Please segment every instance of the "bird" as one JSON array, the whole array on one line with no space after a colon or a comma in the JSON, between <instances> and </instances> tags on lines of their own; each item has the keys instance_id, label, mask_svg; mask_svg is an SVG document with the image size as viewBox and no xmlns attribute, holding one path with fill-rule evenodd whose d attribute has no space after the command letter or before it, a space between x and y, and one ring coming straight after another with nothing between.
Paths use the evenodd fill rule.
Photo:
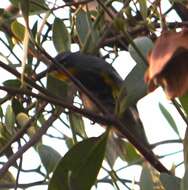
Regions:
<instances>
[{"instance_id":1,"label":"bird","mask_svg":"<svg viewBox=\"0 0 188 190\"><path fill-rule=\"evenodd\" d=\"M55 64L50 68L50 73L54 73L52 75L60 80L69 81L69 77L64 73L59 65L62 65L66 69L88 90L90 94L92 94L109 113L115 113L116 106L116 102L119 93L123 84L123 80L121 77L111 64L108 63L103 59L94 55L86 54L79 51L74 53L70 52L64 52L60 53L54 58L54 62L59 64ZM121 115L117 116L120 121L138 141L147 147L150 147L144 130L143 125L138 115L138 112L135 104L125 110ZM92 111L96 112L100 111L97 107L88 96L81 92L80 91L80 96L83 103L84 107ZM123 138L124 135L120 133Z\"/></svg>"}]
</instances>

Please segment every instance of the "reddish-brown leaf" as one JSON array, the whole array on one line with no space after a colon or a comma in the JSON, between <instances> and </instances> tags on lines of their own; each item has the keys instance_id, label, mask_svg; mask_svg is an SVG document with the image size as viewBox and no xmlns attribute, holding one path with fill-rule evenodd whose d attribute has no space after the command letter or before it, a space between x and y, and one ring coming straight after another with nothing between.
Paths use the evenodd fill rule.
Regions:
<instances>
[{"instance_id":1,"label":"reddish-brown leaf","mask_svg":"<svg viewBox=\"0 0 188 190\"><path fill-rule=\"evenodd\" d=\"M162 86L168 98L171 99L175 98L175 97L184 95L188 89L188 29L184 29L180 32L171 31L163 32L162 34L157 40L154 47L148 56L149 67L145 75L145 80L148 84L149 88L149 91L153 91L158 85Z\"/></svg>"}]
</instances>

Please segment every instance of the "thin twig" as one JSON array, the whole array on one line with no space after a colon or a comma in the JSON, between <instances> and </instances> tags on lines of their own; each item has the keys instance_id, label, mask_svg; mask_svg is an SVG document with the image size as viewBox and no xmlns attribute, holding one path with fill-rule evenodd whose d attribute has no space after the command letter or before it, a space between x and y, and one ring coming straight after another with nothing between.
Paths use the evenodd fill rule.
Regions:
<instances>
[{"instance_id":1,"label":"thin twig","mask_svg":"<svg viewBox=\"0 0 188 190\"><path fill-rule=\"evenodd\" d=\"M17 185L19 189L20 188L25 189L31 187L42 185L46 185L49 183L45 181L47 180L41 180L43 181L38 181L31 183L23 184L19 184ZM7 189L14 188L15 184L0 184L0 189Z\"/></svg>"},{"instance_id":2,"label":"thin twig","mask_svg":"<svg viewBox=\"0 0 188 190\"><path fill-rule=\"evenodd\" d=\"M77 8L77 6L86 4L91 2L95 0L81 0L83 1L75 2L66 2L65 5L60 6L52 8L51 11L53 11L59 9L64 8L68 6L76 6Z\"/></svg>"},{"instance_id":3,"label":"thin twig","mask_svg":"<svg viewBox=\"0 0 188 190\"><path fill-rule=\"evenodd\" d=\"M177 139L173 140L167 140L159 142L152 144L151 145L152 149L160 145L168 144L175 143L182 143L182 140L180 139Z\"/></svg>"},{"instance_id":4,"label":"thin twig","mask_svg":"<svg viewBox=\"0 0 188 190\"><path fill-rule=\"evenodd\" d=\"M14 190L17 190L18 186L20 173L22 166L23 160L23 156L21 156L19 162L17 173L15 186ZM21 146L20 140L17 141L19 141L18 145L19 143L19 149Z\"/></svg>"}]
</instances>

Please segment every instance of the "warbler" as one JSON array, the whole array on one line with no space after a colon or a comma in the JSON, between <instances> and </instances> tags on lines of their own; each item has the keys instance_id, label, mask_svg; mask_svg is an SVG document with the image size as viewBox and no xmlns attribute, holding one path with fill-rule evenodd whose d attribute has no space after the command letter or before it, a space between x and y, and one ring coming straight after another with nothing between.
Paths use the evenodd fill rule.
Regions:
<instances>
[{"instance_id":1,"label":"warbler","mask_svg":"<svg viewBox=\"0 0 188 190\"><path fill-rule=\"evenodd\" d=\"M59 54L54 58L55 62L60 63L52 68L55 77L61 80L69 81L69 79L58 65L61 64L93 95L100 103L103 107L109 111L109 113L115 113L116 100L123 83L123 80L116 70L112 66L103 59L96 56L84 54L85 53L77 52L73 53L69 52L64 52ZM138 113L135 106L126 109L122 115L118 116L123 125L130 131L134 137L138 139L140 143L143 143L143 145L149 146L145 133L143 126L138 116ZM92 101L85 95L81 91L81 98L85 107L86 108L94 111L98 111L96 107Z\"/></svg>"}]
</instances>

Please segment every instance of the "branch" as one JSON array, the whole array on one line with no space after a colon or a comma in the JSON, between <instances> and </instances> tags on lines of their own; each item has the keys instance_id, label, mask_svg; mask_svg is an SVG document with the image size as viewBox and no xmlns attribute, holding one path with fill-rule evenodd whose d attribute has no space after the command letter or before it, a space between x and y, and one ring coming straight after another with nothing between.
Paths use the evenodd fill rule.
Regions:
<instances>
[{"instance_id":1,"label":"branch","mask_svg":"<svg viewBox=\"0 0 188 190\"><path fill-rule=\"evenodd\" d=\"M63 106L65 109L65 105L69 106L67 108L74 112L75 112L79 113L88 118L92 120L96 121L105 125L112 126L110 125L116 126L116 129L120 131L124 136L126 138L130 141L145 158L146 160L150 162L150 164L158 170L158 171L163 172L170 173L161 163L154 154L151 150L149 150L135 138L133 134L120 122L118 118L116 118L113 114L111 117L107 117L95 114L94 113L89 111L89 110L80 109L74 106L72 106L56 99L50 97L51 104L52 103L54 103L56 105ZM29 95L46 100L46 101L49 100L49 98L45 96L41 95L35 94L29 91ZM24 90L24 92L19 89L13 89L15 91L13 92L21 93L25 93L27 96L27 90ZM0 89L6 90L10 90L13 88L4 87L1 86Z\"/></svg>"},{"instance_id":2,"label":"branch","mask_svg":"<svg viewBox=\"0 0 188 190\"><path fill-rule=\"evenodd\" d=\"M40 94L36 94L26 89L11 88L11 87L0 86L0 90L3 90L11 94L23 94L34 97L38 99L44 100L45 101L49 103L51 103L55 105L61 106L61 107L69 109L69 110L80 114L88 118L93 121L106 125L111 125L113 122L114 124L114 118L106 116L103 116L99 114L96 114L91 111L86 109L82 109L72 105L72 104L67 103L66 100L63 100L59 97L51 97L44 95Z\"/></svg>"},{"instance_id":3,"label":"branch","mask_svg":"<svg viewBox=\"0 0 188 190\"><path fill-rule=\"evenodd\" d=\"M100 120L102 121L98 123L104 123L104 119L105 120L105 124L109 126L114 125L118 131L119 130L123 135L123 136L129 140L145 158L146 160L150 162L151 165L159 171L162 172L170 173L161 163L156 157L152 151L147 148L136 139L134 135L123 125L115 115L111 114L106 110L107 114L106 113L107 117L102 117L87 110L80 109L76 107L66 103L65 100L59 97L55 96L47 90L39 86L34 82L27 77L24 77L24 80L33 87L35 88L44 94L45 95L38 95L33 93L29 91L29 95L33 95L38 98L42 96L43 99L46 99L46 101L50 101L57 105L57 104L67 108L74 112L75 112L79 113L88 118L95 121L96 118L98 122ZM19 78L21 77L20 73L18 72L14 69L0 61L0 66L7 70ZM83 90L81 91L85 93L85 90L81 89ZM72 79L72 75L70 77L71 81ZM19 94L19 89L17 89ZM66 69L65 72L67 72ZM3 89L2 86L1 89Z\"/></svg>"},{"instance_id":4,"label":"branch","mask_svg":"<svg viewBox=\"0 0 188 190\"><path fill-rule=\"evenodd\" d=\"M30 119L28 121L25 125L25 127L21 128L9 141L6 145L1 148L0 152L0 156L2 156L8 149L11 145L13 143L20 139L29 128L36 119L38 117L39 117L42 111L46 105L46 103L44 104L42 104L37 113Z\"/></svg>"},{"instance_id":5,"label":"branch","mask_svg":"<svg viewBox=\"0 0 188 190\"><path fill-rule=\"evenodd\" d=\"M12 166L16 161L16 160L22 156L24 152L25 152L39 141L43 134L44 135L48 129L56 119L57 119L61 112L61 110L58 111L53 113L49 118L43 125L36 133L27 143L20 148L19 148L17 152L11 156L8 160L2 167L0 170L0 178L6 173L10 166Z\"/></svg>"}]
</instances>

